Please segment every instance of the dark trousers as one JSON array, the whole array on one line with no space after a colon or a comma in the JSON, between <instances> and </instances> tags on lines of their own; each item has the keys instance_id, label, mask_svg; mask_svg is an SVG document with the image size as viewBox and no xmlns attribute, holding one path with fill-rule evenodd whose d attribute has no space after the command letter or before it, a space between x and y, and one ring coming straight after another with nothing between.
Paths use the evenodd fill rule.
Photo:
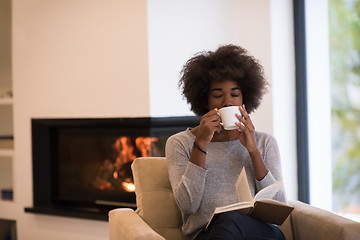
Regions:
<instances>
[{"instance_id":1,"label":"dark trousers","mask_svg":"<svg viewBox=\"0 0 360 240\"><path fill-rule=\"evenodd\" d=\"M205 231L200 232L195 239L198 240L219 240L221 239L232 240L285 240L285 238L280 229L275 226L271 224L264 223L260 221L246 215L240 213L236 211L232 211L221 214L213 224L211 228Z\"/></svg>"}]
</instances>

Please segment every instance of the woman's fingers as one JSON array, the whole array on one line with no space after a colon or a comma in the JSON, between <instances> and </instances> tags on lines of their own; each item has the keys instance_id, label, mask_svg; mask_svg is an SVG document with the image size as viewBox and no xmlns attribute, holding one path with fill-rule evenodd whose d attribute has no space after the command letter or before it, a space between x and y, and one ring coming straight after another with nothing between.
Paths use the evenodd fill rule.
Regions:
<instances>
[{"instance_id":1,"label":"woman's fingers","mask_svg":"<svg viewBox=\"0 0 360 240\"><path fill-rule=\"evenodd\" d=\"M213 127L215 131L219 133L222 129L222 125L220 124L221 120L220 122L220 117L217 111L219 111L216 108L215 109L210 111L208 117L209 122L209 126Z\"/></svg>"},{"instance_id":2,"label":"woman's fingers","mask_svg":"<svg viewBox=\"0 0 360 240\"><path fill-rule=\"evenodd\" d=\"M245 107L244 103L243 105L239 107L240 111L242 115L242 117L240 116L238 116L238 118L246 127L247 128L251 131L255 130L255 128L250 117L245 108Z\"/></svg>"},{"instance_id":3,"label":"woman's fingers","mask_svg":"<svg viewBox=\"0 0 360 240\"><path fill-rule=\"evenodd\" d=\"M203 116L204 119L210 118L214 118L214 116L217 120L221 120L220 119L218 112L218 109L216 108L212 110L211 110L207 113L204 115Z\"/></svg>"},{"instance_id":4,"label":"woman's fingers","mask_svg":"<svg viewBox=\"0 0 360 240\"><path fill-rule=\"evenodd\" d=\"M203 115L201 121L200 125L204 128L207 128L211 135L212 134L215 132L220 132L222 128L220 122L220 118L217 112L217 111L216 107L215 109L211 110L207 113Z\"/></svg>"}]
</instances>

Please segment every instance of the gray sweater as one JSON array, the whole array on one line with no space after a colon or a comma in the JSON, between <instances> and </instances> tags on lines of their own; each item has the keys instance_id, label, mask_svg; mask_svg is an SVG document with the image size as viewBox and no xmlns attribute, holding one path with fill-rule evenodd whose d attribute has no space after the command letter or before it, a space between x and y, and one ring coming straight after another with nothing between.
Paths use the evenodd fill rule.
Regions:
<instances>
[{"instance_id":1,"label":"gray sweater","mask_svg":"<svg viewBox=\"0 0 360 240\"><path fill-rule=\"evenodd\" d=\"M183 222L182 231L188 238L193 239L209 221L215 208L238 202L238 198L235 188L235 183L243 166L245 167L250 189L254 197L258 191L271 184L282 179L280 159L278 147L275 138L268 134L259 132L255 133L256 142L266 166L269 171L262 181L256 181L253 168L249 154L246 148L242 146L239 140L224 142L210 142L207 148L206 165L205 169L189 162L190 155L195 137L188 129L170 137L167 141L166 146L166 156L168 167L170 180L176 202L182 214L182 218ZM285 202L285 193L283 187L274 198L279 201Z\"/></svg>"}]
</instances>

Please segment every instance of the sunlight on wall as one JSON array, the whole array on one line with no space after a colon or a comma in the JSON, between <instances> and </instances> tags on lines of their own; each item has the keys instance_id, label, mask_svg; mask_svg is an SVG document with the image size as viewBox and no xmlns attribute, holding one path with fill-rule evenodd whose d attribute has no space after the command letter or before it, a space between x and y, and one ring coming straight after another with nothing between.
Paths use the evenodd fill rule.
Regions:
<instances>
[{"instance_id":1,"label":"sunlight on wall","mask_svg":"<svg viewBox=\"0 0 360 240\"><path fill-rule=\"evenodd\" d=\"M328 21L328 15L327 0L319 1L306 1L306 9L307 63L308 103L309 149L310 196L310 204L327 210L331 210L332 198L331 159L331 129L330 125L331 115L329 64L329 44Z\"/></svg>"}]
</instances>

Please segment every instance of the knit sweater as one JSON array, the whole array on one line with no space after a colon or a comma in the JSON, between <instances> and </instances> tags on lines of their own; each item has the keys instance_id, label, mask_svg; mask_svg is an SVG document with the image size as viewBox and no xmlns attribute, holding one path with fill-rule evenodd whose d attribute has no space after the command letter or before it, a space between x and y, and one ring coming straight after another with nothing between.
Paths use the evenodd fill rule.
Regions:
<instances>
[{"instance_id":1,"label":"knit sweater","mask_svg":"<svg viewBox=\"0 0 360 240\"><path fill-rule=\"evenodd\" d=\"M183 222L182 231L189 239L194 239L197 235L210 219L215 208L238 202L238 197L235 188L235 184L242 168L245 167L250 189L253 196L262 189L277 181L281 181L282 177L280 159L278 147L275 138L268 134L259 132L255 132L255 139L266 167L269 170L266 176L260 181L256 180L250 156L247 150L238 140L223 142L210 142L207 147L206 164L205 169L189 162L190 155L195 137L189 129L169 137L167 141L166 146L166 156L169 173L169 177L176 202L181 212ZM283 187L274 198L279 201L285 202L285 193Z\"/></svg>"}]
</instances>

